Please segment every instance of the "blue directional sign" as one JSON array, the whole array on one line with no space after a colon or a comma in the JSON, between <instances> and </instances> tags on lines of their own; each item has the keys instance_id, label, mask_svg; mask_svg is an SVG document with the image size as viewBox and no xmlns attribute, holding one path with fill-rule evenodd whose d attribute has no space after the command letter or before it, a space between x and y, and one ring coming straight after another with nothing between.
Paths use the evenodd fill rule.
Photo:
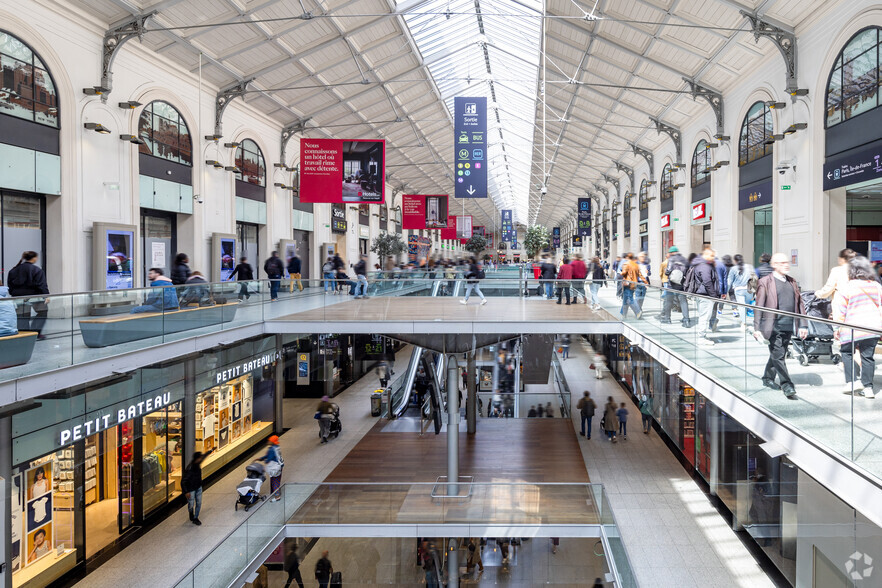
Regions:
<instances>
[{"instance_id":1,"label":"blue directional sign","mask_svg":"<svg viewBox=\"0 0 882 588\"><path fill-rule=\"evenodd\" d=\"M507 209L505 210L501 210L501 227L502 241L510 243L514 241L515 235L513 224L512 210Z\"/></svg>"},{"instance_id":2,"label":"blue directional sign","mask_svg":"<svg viewBox=\"0 0 882 588\"><path fill-rule=\"evenodd\" d=\"M552 248L557 249L561 248L561 231L560 227L553 227L552 234Z\"/></svg>"},{"instance_id":3,"label":"blue directional sign","mask_svg":"<svg viewBox=\"0 0 882 588\"><path fill-rule=\"evenodd\" d=\"M454 166L455 198L487 198L487 132L486 97L455 97L454 102L455 109L454 132Z\"/></svg>"},{"instance_id":4,"label":"blue directional sign","mask_svg":"<svg viewBox=\"0 0 882 588\"><path fill-rule=\"evenodd\" d=\"M591 209L592 203L590 198L578 198L577 201L578 210L577 221L577 236L590 237L591 235Z\"/></svg>"}]
</instances>

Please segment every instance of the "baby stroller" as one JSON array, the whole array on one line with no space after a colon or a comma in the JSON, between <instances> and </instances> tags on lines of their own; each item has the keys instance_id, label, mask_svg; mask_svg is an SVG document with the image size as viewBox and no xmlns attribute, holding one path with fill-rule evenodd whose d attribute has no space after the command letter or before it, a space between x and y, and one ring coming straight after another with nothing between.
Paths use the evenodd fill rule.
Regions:
<instances>
[{"instance_id":1,"label":"baby stroller","mask_svg":"<svg viewBox=\"0 0 882 588\"><path fill-rule=\"evenodd\" d=\"M254 462L246 467L246 477L237 487L237 500L235 504L235 510L237 511L239 505L243 505L246 512L255 504L266 499L266 496L261 496L260 491L262 483L266 481L265 470L264 465L258 462Z\"/></svg>"},{"instance_id":2,"label":"baby stroller","mask_svg":"<svg viewBox=\"0 0 882 588\"><path fill-rule=\"evenodd\" d=\"M834 365L838 364L841 360L841 355L833 352L834 332L832 325L816 321L807 321L808 336L803 340L795 333L791 340L792 345L789 351L790 357L797 359L802 366L807 366L811 360L816 362L822 356L831 360ZM832 304L830 300L816 297L813 291L805 291L800 293L805 307L807 318L829 318Z\"/></svg>"},{"instance_id":3,"label":"baby stroller","mask_svg":"<svg viewBox=\"0 0 882 588\"><path fill-rule=\"evenodd\" d=\"M327 426L327 437L338 437L342 429L342 424L339 417L340 415L340 410L337 404L332 403L333 411L330 415L330 418L322 418L322 415L317 414L316 416L319 420L320 426L319 437L323 439L324 427Z\"/></svg>"}]
</instances>

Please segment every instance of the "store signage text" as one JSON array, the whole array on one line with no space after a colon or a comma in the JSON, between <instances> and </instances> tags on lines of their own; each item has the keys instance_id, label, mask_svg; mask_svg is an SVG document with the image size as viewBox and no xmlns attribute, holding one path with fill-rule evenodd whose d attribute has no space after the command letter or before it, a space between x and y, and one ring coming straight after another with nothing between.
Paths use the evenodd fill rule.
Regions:
<instances>
[{"instance_id":1,"label":"store signage text","mask_svg":"<svg viewBox=\"0 0 882 588\"><path fill-rule=\"evenodd\" d=\"M670 214L666 214L661 217L661 228L663 229L670 228L671 224L671 218Z\"/></svg>"},{"instance_id":2,"label":"store signage text","mask_svg":"<svg viewBox=\"0 0 882 588\"><path fill-rule=\"evenodd\" d=\"M348 227L346 219L346 214L344 208L332 207L332 214L331 231L337 233L345 233Z\"/></svg>"},{"instance_id":3,"label":"store signage text","mask_svg":"<svg viewBox=\"0 0 882 588\"><path fill-rule=\"evenodd\" d=\"M270 364L275 361L281 359L281 351L277 350L240 364L231 368L217 372L215 376L215 383L220 384L229 380Z\"/></svg>"},{"instance_id":4,"label":"store signage text","mask_svg":"<svg viewBox=\"0 0 882 588\"><path fill-rule=\"evenodd\" d=\"M644 222L639 224L639 233L642 234L648 233L648 222Z\"/></svg>"},{"instance_id":5,"label":"store signage text","mask_svg":"<svg viewBox=\"0 0 882 588\"><path fill-rule=\"evenodd\" d=\"M64 446L117 425L162 408L170 404L171 400L171 392L164 392L163 394L132 404L125 408L118 409L116 415L111 413L101 416L60 432L60 445Z\"/></svg>"},{"instance_id":6,"label":"store signage text","mask_svg":"<svg viewBox=\"0 0 882 588\"><path fill-rule=\"evenodd\" d=\"M706 216L706 203L699 203L692 206L692 220L694 221L704 219Z\"/></svg>"}]
</instances>

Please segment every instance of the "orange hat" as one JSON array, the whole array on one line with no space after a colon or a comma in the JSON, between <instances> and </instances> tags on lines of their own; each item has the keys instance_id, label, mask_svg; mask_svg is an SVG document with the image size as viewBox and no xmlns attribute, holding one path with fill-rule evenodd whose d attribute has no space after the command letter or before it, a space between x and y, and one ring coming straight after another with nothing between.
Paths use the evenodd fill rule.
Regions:
<instances>
[{"instance_id":1,"label":"orange hat","mask_svg":"<svg viewBox=\"0 0 882 588\"><path fill-rule=\"evenodd\" d=\"M279 437L276 435L271 435L268 440L270 444L277 445L279 445Z\"/></svg>"}]
</instances>

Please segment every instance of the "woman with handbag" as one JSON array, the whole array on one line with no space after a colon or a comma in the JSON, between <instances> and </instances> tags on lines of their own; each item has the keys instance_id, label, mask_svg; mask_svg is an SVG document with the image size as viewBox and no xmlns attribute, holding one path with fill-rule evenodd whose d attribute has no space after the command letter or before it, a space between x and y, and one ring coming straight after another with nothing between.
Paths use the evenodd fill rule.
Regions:
<instances>
[{"instance_id":1,"label":"woman with handbag","mask_svg":"<svg viewBox=\"0 0 882 588\"><path fill-rule=\"evenodd\" d=\"M280 486L282 470L284 465L279 445L279 436L273 435L268 438L268 445L267 452L259 461L266 463L266 467L267 473L270 477L270 481L272 501L278 501L280 498L278 491Z\"/></svg>"}]
</instances>

